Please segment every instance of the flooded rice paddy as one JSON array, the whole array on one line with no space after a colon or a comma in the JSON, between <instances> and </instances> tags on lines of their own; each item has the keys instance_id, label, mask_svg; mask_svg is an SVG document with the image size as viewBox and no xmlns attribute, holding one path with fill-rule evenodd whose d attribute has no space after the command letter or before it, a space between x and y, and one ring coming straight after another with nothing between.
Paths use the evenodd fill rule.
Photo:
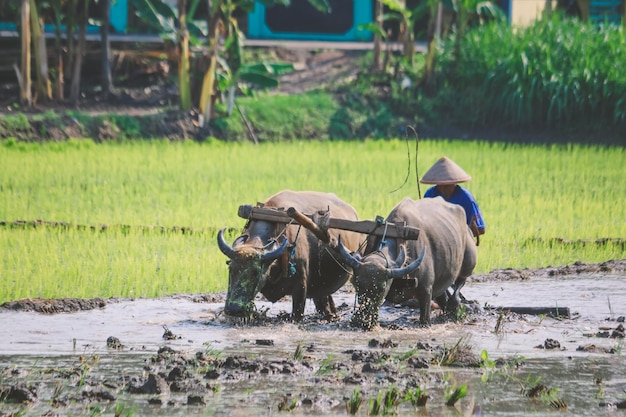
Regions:
<instances>
[{"instance_id":1,"label":"flooded rice paddy","mask_svg":"<svg viewBox=\"0 0 626 417\"><path fill-rule=\"evenodd\" d=\"M356 300L348 285L334 296L342 318L332 323L320 321L309 301L304 322L295 324L280 319L292 307L289 299L273 304L257 299L258 318L249 323L234 322L222 315L223 295L182 295L156 299L108 300L103 308L67 313L44 314L15 307L0 309L0 415L64 415L249 416L298 415L347 416L350 403L355 415L480 416L552 415L564 410L568 416L626 416L626 363L623 352L626 309L626 274L600 271L553 276L536 274L527 279L485 279L469 282L462 292L469 303L459 321L436 312L431 328L418 328L419 309L388 305L382 306L380 327L370 333L351 328L348 323ZM569 312L568 317L517 313L500 310L495 307L546 307ZM466 387L466 395L455 402L448 400L453 390ZM416 405L419 394L424 394L425 405Z\"/></svg>"}]
</instances>

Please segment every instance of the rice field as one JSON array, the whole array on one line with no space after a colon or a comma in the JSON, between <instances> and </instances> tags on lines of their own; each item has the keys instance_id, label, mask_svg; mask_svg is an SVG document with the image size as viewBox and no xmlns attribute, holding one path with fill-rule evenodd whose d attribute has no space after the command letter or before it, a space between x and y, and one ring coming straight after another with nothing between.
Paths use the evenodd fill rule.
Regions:
<instances>
[{"instance_id":1,"label":"rice field","mask_svg":"<svg viewBox=\"0 0 626 417\"><path fill-rule=\"evenodd\" d=\"M465 186L475 195L485 218L487 233L481 237L477 274L500 268L531 268L563 265L578 262L592 263L625 258L624 241L626 237L626 149L617 147L585 146L528 145L449 140L420 140L417 158L419 172L415 172L415 144L399 139L337 142L297 142L255 145L246 143L141 141L99 144L86 140L44 144L27 144L6 140L0 143L0 246L0 302L30 297L153 297L176 293L220 292L227 288L226 260L215 244L216 231L225 226L240 230L246 222L237 216L238 205L256 203L283 189L330 191L352 204L363 220L386 215L404 196L418 197L417 175L421 176L442 155L450 157L474 177ZM68 223L68 227L14 225L17 220ZM423 195L427 186L422 184L419 191ZM186 234L174 229L186 227ZM82 229L73 225L95 226Z\"/></svg>"}]
</instances>

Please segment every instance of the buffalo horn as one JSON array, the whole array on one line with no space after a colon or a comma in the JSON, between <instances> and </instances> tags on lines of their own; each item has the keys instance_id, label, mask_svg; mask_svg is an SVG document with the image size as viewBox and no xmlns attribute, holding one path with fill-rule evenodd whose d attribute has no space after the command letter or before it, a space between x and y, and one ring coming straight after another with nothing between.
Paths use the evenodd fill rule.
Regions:
<instances>
[{"instance_id":1,"label":"buffalo horn","mask_svg":"<svg viewBox=\"0 0 626 417\"><path fill-rule=\"evenodd\" d=\"M360 260L353 256L343 244L341 240L341 236L339 234L337 245L339 252L348 265L355 270L359 268L362 264Z\"/></svg>"},{"instance_id":2,"label":"buffalo horn","mask_svg":"<svg viewBox=\"0 0 626 417\"><path fill-rule=\"evenodd\" d=\"M223 234L225 227L218 232L217 241L219 249L230 259L231 259L235 256L236 252L224 239ZM266 261L273 260L277 258L282 255L286 248L288 244L287 239L283 239L282 245L270 252L264 253L261 257L261 261Z\"/></svg>"},{"instance_id":3,"label":"buffalo horn","mask_svg":"<svg viewBox=\"0 0 626 417\"><path fill-rule=\"evenodd\" d=\"M230 259L232 259L235 254L235 252L233 248L224 240L223 233L226 228L222 228L218 233L217 238L218 247L222 252L225 255Z\"/></svg>"},{"instance_id":4,"label":"buffalo horn","mask_svg":"<svg viewBox=\"0 0 626 417\"><path fill-rule=\"evenodd\" d=\"M424 248L421 252L418 258L412 262L408 265L402 268L393 268L387 269L387 277L390 279L402 278L405 275L410 273L419 267L425 255L426 249Z\"/></svg>"}]
</instances>

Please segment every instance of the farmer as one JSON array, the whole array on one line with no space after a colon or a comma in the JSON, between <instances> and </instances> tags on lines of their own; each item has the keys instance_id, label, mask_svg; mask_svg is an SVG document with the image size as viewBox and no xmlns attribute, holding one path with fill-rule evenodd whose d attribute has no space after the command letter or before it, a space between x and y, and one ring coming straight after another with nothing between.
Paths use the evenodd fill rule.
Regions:
<instances>
[{"instance_id":1,"label":"farmer","mask_svg":"<svg viewBox=\"0 0 626 417\"><path fill-rule=\"evenodd\" d=\"M471 176L452 160L444 156L437 161L426 173L419 182L426 184L436 184L428 189L424 195L425 198L443 197L448 202L460 205L465 209L467 223L477 239L477 245L479 235L485 234L485 226L483 218L477 203L472 194L466 189L457 184L461 183L471 181Z\"/></svg>"}]
</instances>

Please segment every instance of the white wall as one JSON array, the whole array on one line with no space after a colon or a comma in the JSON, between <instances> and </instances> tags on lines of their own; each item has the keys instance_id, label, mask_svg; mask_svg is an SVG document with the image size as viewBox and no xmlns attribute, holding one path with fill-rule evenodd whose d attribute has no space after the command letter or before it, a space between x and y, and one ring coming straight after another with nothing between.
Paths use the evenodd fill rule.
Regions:
<instances>
[{"instance_id":1,"label":"white wall","mask_svg":"<svg viewBox=\"0 0 626 417\"><path fill-rule=\"evenodd\" d=\"M517 26L525 26L540 17L546 6L546 1L551 1L553 10L556 6L556 0L511 0L511 24Z\"/></svg>"}]
</instances>

